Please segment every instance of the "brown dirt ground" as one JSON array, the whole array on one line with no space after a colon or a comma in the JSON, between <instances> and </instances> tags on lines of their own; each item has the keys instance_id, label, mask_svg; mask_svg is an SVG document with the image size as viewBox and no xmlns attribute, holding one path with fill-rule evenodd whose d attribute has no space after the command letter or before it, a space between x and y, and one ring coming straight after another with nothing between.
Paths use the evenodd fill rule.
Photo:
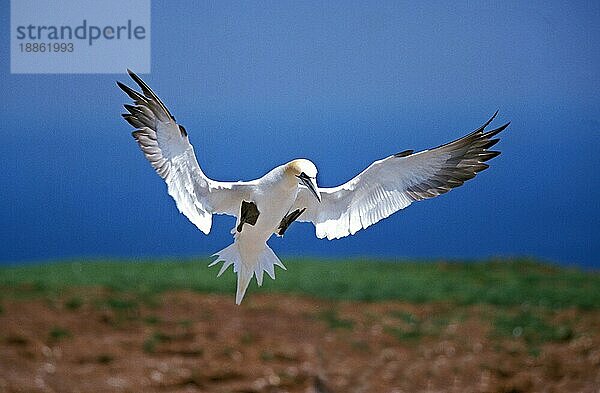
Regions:
<instances>
[{"instance_id":1,"label":"brown dirt ground","mask_svg":"<svg viewBox=\"0 0 600 393\"><path fill-rule=\"evenodd\" d=\"M553 321L571 321L574 333L571 338L558 342L543 343L534 348L522 339L495 335L490 320L495 310L490 306L454 306L446 304L417 305L399 302L362 303L319 300L287 295L251 295L239 307L234 305L232 296L210 295L183 291L165 293L147 301L118 297L106 291L87 288L61 298L49 299L3 298L0 319L0 392L375 392L600 392L600 312L571 309L554 312ZM399 336L394 332L411 331L411 314L425 327L417 333Z\"/></svg>"}]
</instances>

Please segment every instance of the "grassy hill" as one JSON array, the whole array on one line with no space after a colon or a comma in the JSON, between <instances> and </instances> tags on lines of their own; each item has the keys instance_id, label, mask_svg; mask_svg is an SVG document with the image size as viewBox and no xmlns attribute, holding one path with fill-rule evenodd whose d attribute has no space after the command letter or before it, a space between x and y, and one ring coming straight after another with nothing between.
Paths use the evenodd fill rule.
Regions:
<instances>
[{"instance_id":1,"label":"grassy hill","mask_svg":"<svg viewBox=\"0 0 600 393\"><path fill-rule=\"evenodd\" d=\"M550 265L530 260L494 260L478 262L433 262L366 260L317 260L285 258L287 271L278 270L275 282L267 278L259 290L253 281L242 306L235 306L235 276L230 269L221 277L216 279L217 268L207 268L208 260L114 261L72 261L0 268L0 377L9 392L38 391L40 370L44 370L44 382L55 391L114 391L116 382L147 392L209 391L214 392L318 391L346 392L362 386L363 391L391 391L400 387L405 391L446 391L452 380L452 390L514 392L543 391L595 391L600 343L600 274Z\"/></svg>"},{"instance_id":2,"label":"grassy hill","mask_svg":"<svg viewBox=\"0 0 600 393\"><path fill-rule=\"evenodd\" d=\"M554 309L573 307L584 309L600 309L600 274L544 264L530 260L497 260L481 262L413 262L357 259L351 260L327 260L285 259L288 271L277 270L277 280L273 281L266 277L262 288L257 290L254 280L248 292L286 292L322 298L365 301L398 300L415 303L436 302L449 302L464 305L482 303L506 306L526 304ZM12 295L58 294L70 288L98 286L121 292L148 295L174 289L186 289L200 292L235 293L235 277L230 268L221 278L216 278L217 268L207 268L208 260L161 260L153 261L78 261L19 266L0 267L0 295Z\"/></svg>"}]
</instances>

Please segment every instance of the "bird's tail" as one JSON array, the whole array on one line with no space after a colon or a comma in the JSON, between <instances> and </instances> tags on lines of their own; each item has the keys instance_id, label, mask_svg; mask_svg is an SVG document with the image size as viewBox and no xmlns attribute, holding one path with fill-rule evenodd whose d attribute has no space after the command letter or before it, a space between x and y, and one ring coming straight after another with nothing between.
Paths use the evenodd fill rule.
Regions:
<instances>
[{"instance_id":1,"label":"bird's tail","mask_svg":"<svg viewBox=\"0 0 600 393\"><path fill-rule=\"evenodd\" d=\"M240 304L251 280L253 275L255 275L258 285L262 285L264 271L274 280L275 276L274 266L277 265L286 271L286 268L272 250L266 243L262 243L262 246L253 243L245 244L237 238L231 245L212 255L218 258L210 264L209 267L213 266L222 261L223 264L217 276L221 276L228 267L233 265L233 269L238 277L237 281L236 304Z\"/></svg>"}]
</instances>

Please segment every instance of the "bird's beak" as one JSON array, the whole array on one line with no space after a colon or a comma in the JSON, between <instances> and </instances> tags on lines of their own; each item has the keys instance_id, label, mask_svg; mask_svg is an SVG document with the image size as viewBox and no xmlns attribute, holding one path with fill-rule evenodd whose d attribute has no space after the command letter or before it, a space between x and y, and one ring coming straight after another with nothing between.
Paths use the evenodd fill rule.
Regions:
<instances>
[{"instance_id":1,"label":"bird's beak","mask_svg":"<svg viewBox=\"0 0 600 393\"><path fill-rule=\"evenodd\" d=\"M317 186L316 179L308 177L308 176L303 173L297 177L301 180L302 184L306 186L316 198L320 203L322 201L321 196Z\"/></svg>"}]
</instances>

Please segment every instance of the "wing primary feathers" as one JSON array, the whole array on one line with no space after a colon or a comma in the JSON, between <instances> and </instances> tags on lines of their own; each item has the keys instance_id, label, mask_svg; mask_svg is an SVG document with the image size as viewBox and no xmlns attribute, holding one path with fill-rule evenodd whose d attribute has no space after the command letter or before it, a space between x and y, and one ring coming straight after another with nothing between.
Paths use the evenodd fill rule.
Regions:
<instances>
[{"instance_id":1,"label":"wing primary feathers","mask_svg":"<svg viewBox=\"0 0 600 393\"><path fill-rule=\"evenodd\" d=\"M489 167L486 162L498 156L501 152L488 150L500 141L496 136L508 127L509 123L486 132L486 129L498 115L497 110L485 123L469 133L457 139L434 148L413 153L410 149L374 162L366 169L349 181L337 187L320 189L323 199L319 205L311 199L307 192L301 189L299 199L293 208L307 207L306 211L298 220L314 222L317 237L332 239L348 236L375 223L408 206L413 202L435 197L461 185Z\"/></svg>"},{"instance_id":2,"label":"wing primary feathers","mask_svg":"<svg viewBox=\"0 0 600 393\"><path fill-rule=\"evenodd\" d=\"M486 138L490 138L498 134L508 127L510 124L510 122L507 122L507 123L493 130L486 132L482 137Z\"/></svg>"},{"instance_id":3,"label":"wing primary feathers","mask_svg":"<svg viewBox=\"0 0 600 393\"><path fill-rule=\"evenodd\" d=\"M498 111L485 123L470 134L432 150L433 151L439 149L439 151L449 150L451 158L446 161L443 167L434 172L433 176L419 183L411 184L407 188L414 200L427 199L446 192L450 189L461 186L466 181L474 177L478 173L490 167L485 162L499 155L500 151L491 151L487 150L499 142L499 139L490 139L498 134L508 127L510 122L488 132L484 132L485 129L497 115ZM437 181L435 185L431 185L433 178Z\"/></svg>"},{"instance_id":4,"label":"wing primary feathers","mask_svg":"<svg viewBox=\"0 0 600 393\"><path fill-rule=\"evenodd\" d=\"M477 129L472 132L472 134L477 133L482 131L495 119L499 112L498 109L491 117L490 119Z\"/></svg>"},{"instance_id":5,"label":"wing primary feathers","mask_svg":"<svg viewBox=\"0 0 600 393\"><path fill-rule=\"evenodd\" d=\"M165 181L169 195L175 200L177 208L199 229L206 234L210 232L213 214L229 214L237 217L239 213L239 202L245 189L236 183L215 181L207 177L199 166L193 147L187 137L187 132L184 127L176 123L175 119L170 112L147 84L129 69L128 73L141 90L137 91L118 81L117 86L134 101L123 105L127 112L121 116L136 129L131 133L146 158L161 178Z\"/></svg>"},{"instance_id":6,"label":"wing primary feathers","mask_svg":"<svg viewBox=\"0 0 600 393\"><path fill-rule=\"evenodd\" d=\"M137 109L136 107L128 104L123 104L124 108L126 109L132 114L136 113Z\"/></svg>"},{"instance_id":7,"label":"wing primary feathers","mask_svg":"<svg viewBox=\"0 0 600 393\"><path fill-rule=\"evenodd\" d=\"M144 126L144 124L135 116L131 114L121 114L122 117L130 124L134 127L136 128L140 128Z\"/></svg>"},{"instance_id":8,"label":"wing primary feathers","mask_svg":"<svg viewBox=\"0 0 600 393\"><path fill-rule=\"evenodd\" d=\"M175 121L176 121L174 117L167 108L164 104L147 84L132 71L128 68L127 71L130 76L138 85L142 90L142 91L146 97L151 99L157 102L159 106L163 109L166 114Z\"/></svg>"},{"instance_id":9,"label":"wing primary feathers","mask_svg":"<svg viewBox=\"0 0 600 393\"><path fill-rule=\"evenodd\" d=\"M498 109L491 117L491 118L482 125L470 133L464 136L450 142L440 145L434 149L443 148L451 145L458 144L468 144L473 138L478 139L483 136L481 134L485 129L496 117L498 113ZM509 123L505 125L508 126ZM429 150L434 150L433 148ZM497 131L499 132L503 130Z\"/></svg>"},{"instance_id":10,"label":"wing primary feathers","mask_svg":"<svg viewBox=\"0 0 600 393\"><path fill-rule=\"evenodd\" d=\"M117 83L118 87L122 89L130 98L137 102L142 103L146 103L147 101L145 97L134 90L132 89L128 86L124 84L119 81L117 81Z\"/></svg>"}]
</instances>

